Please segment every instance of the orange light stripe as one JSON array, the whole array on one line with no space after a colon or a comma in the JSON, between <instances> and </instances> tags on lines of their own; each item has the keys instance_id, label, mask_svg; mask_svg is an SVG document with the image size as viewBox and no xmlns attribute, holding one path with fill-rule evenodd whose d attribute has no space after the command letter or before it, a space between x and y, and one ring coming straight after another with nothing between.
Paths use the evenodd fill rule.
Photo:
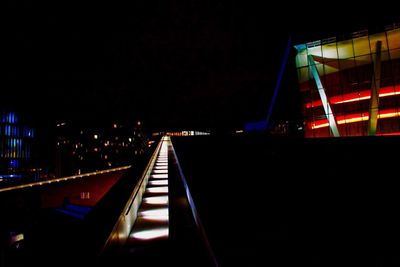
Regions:
<instances>
[{"instance_id":1,"label":"orange light stripe","mask_svg":"<svg viewBox=\"0 0 400 267\"><path fill-rule=\"evenodd\" d=\"M364 112L360 114L356 113L358 114L353 114L338 116L336 118L338 124L354 123L355 122L365 121L369 119L369 115L368 112ZM385 110L381 110L379 113L378 118L380 119L396 117L396 116L400 116L400 111L399 111L395 109L387 109ZM329 124L327 119L322 119L324 120L320 120L313 123L309 123L309 127L312 129L324 128L329 126Z\"/></svg>"},{"instance_id":2,"label":"orange light stripe","mask_svg":"<svg viewBox=\"0 0 400 267\"><path fill-rule=\"evenodd\" d=\"M334 96L329 99L330 104L339 104L353 102L370 99L371 95L370 96L371 92L370 90L366 90L358 92L350 93L338 96ZM394 85L396 86L382 87L380 90L379 97L385 97L389 96L400 95L400 85ZM322 101L321 100L317 100L306 104L306 108L308 108L317 107L322 105Z\"/></svg>"}]
</instances>

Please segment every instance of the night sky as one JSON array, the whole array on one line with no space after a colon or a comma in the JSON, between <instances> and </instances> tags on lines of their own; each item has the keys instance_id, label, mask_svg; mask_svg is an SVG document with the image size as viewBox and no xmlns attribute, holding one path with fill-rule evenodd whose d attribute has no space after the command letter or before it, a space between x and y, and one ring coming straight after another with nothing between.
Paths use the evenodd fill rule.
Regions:
<instances>
[{"instance_id":1,"label":"night sky","mask_svg":"<svg viewBox=\"0 0 400 267\"><path fill-rule=\"evenodd\" d=\"M344 7L342 2L333 2L321 8L319 3L300 3L280 2L273 6L268 3L249 3L245 1L159 1L140 1L123 4L108 3L103 6L59 1L36 3L42 1L27 1L18 3L11 1L7 11L5 32L3 32L5 77L2 88L0 108L16 110L35 124L50 125L58 120L102 122L115 120L126 121L139 119L152 130L191 128L207 129L220 128L241 128L244 122L257 120L265 116L274 88L287 41L290 35L296 41L309 41L368 28L380 27L400 20L396 7ZM289 59L285 81L282 85L273 119L292 119L298 117L298 99L293 56Z\"/></svg>"}]
</instances>

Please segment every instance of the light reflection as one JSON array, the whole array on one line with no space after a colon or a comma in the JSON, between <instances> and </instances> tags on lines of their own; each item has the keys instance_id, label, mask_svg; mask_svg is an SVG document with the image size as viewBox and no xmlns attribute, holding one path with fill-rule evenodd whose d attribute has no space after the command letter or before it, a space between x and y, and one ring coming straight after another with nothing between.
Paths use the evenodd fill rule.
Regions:
<instances>
[{"instance_id":1,"label":"light reflection","mask_svg":"<svg viewBox=\"0 0 400 267\"><path fill-rule=\"evenodd\" d=\"M155 166L154 169L161 170L168 170L168 166L166 165L162 165L164 166Z\"/></svg>"},{"instance_id":2,"label":"light reflection","mask_svg":"<svg viewBox=\"0 0 400 267\"><path fill-rule=\"evenodd\" d=\"M161 170L155 169L154 168L153 173L163 174L168 173L168 169Z\"/></svg>"},{"instance_id":3,"label":"light reflection","mask_svg":"<svg viewBox=\"0 0 400 267\"><path fill-rule=\"evenodd\" d=\"M147 190L146 191L150 193L168 193L168 188L167 186L163 186L161 187L153 187L147 188Z\"/></svg>"},{"instance_id":4,"label":"light reflection","mask_svg":"<svg viewBox=\"0 0 400 267\"><path fill-rule=\"evenodd\" d=\"M157 163L156 162L155 167L164 167L168 166L168 163Z\"/></svg>"},{"instance_id":5,"label":"light reflection","mask_svg":"<svg viewBox=\"0 0 400 267\"><path fill-rule=\"evenodd\" d=\"M159 180L149 181L149 185L168 185L168 180L166 179L164 180Z\"/></svg>"},{"instance_id":6,"label":"light reflection","mask_svg":"<svg viewBox=\"0 0 400 267\"><path fill-rule=\"evenodd\" d=\"M166 222L168 222L169 218L168 216L163 216L159 215L161 216L141 216L141 218L147 221Z\"/></svg>"},{"instance_id":7,"label":"light reflection","mask_svg":"<svg viewBox=\"0 0 400 267\"><path fill-rule=\"evenodd\" d=\"M169 233L169 229L167 227L165 228L161 228L149 230L139 231L135 233L132 234L132 237L137 239L146 240L153 239L157 238L168 237Z\"/></svg>"},{"instance_id":8,"label":"light reflection","mask_svg":"<svg viewBox=\"0 0 400 267\"><path fill-rule=\"evenodd\" d=\"M168 178L168 174L153 174L149 177L156 179L164 179Z\"/></svg>"},{"instance_id":9,"label":"light reflection","mask_svg":"<svg viewBox=\"0 0 400 267\"><path fill-rule=\"evenodd\" d=\"M143 199L144 203L151 204L168 204L168 196L157 196L155 197L147 197Z\"/></svg>"},{"instance_id":10,"label":"light reflection","mask_svg":"<svg viewBox=\"0 0 400 267\"><path fill-rule=\"evenodd\" d=\"M146 210L139 213L139 216L146 217L169 217L168 208L159 208L161 209L156 209Z\"/></svg>"}]
</instances>

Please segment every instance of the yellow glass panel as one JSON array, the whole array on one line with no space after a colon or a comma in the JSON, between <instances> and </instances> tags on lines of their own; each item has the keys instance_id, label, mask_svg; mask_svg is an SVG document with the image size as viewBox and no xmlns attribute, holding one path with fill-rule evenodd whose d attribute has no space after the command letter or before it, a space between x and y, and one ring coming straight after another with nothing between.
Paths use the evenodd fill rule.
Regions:
<instances>
[{"instance_id":1,"label":"yellow glass panel","mask_svg":"<svg viewBox=\"0 0 400 267\"><path fill-rule=\"evenodd\" d=\"M307 49L308 51L308 55L319 56L317 57L322 57L322 51L321 46L315 46L317 47L312 47Z\"/></svg>"},{"instance_id":2,"label":"yellow glass panel","mask_svg":"<svg viewBox=\"0 0 400 267\"><path fill-rule=\"evenodd\" d=\"M376 43L379 41L381 41L381 51L385 51L388 49L387 44L386 34L384 33L378 33L376 34L370 35L370 45L372 53L375 53L376 51Z\"/></svg>"},{"instance_id":3,"label":"yellow glass panel","mask_svg":"<svg viewBox=\"0 0 400 267\"><path fill-rule=\"evenodd\" d=\"M353 48L353 41L351 40L346 40L337 43L338 57L341 59L345 59L349 58L354 57Z\"/></svg>"},{"instance_id":4,"label":"yellow glass panel","mask_svg":"<svg viewBox=\"0 0 400 267\"><path fill-rule=\"evenodd\" d=\"M371 55L363 55L365 56L360 56L355 58L356 65L359 66L369 64L373 63L372 62L372 60Z\"/></svg>"},{"instance_id":5,"label":"yellow glass panel","mask_svg":"<svg viewBox=\"0 0 400 267\"><path fill-rule=\"evenodd\" d=\"M315 65L317 69L319 76L324 76L325 74L325 69L323 64L317 63Z\"/></svg>"},{"instance_id":6,"label":"yellow glass panel","mask_svg":"<svg viewBox=\"0 0 400 267\"><path fill-rule=\"evenodd\" d=\"M381 53L381 61L386 61L390 59L389 55L389 51L385 51Z\"/></svg>"},{"instance_id":7,"label":"yellow glass panel","mask_svg":"<svg viewBox=\"0 0 400 267\"><path fill-rule=\"evenodd\" d=\"M397 59L400 58L400 49L394 49L396 50L392 50L388 51L390 52L390 57L393 61L393 59Z\"/></svg>"},{"instance_id":8,"label":"yellow glass panel","mask_svg":"<svg viewBox=\"0 0 400 267\"><path fill-rule=\"evenodd\" d=\"M355 56L370 54L370 45L368 36L364 37L362 37L353 39L354 50Z\"/></svg>"},{"instance_id":9,"label":"yellow glass panel","mask_svg":"<svg viewBox=\"0 0 400 267\"><path fill-rule=\"evenodd\" d=\"M387 37L389 45L389 49L399 49L400 47L400 29L395 29L397 30L388 31L387 33Z\"/></svg>"},{"instance_id":10,"label":"yellow glass panel","mask_svg":"<svg viewBox=\"0 0 400 267\"><path fill-rule=\"evenodd\" d=\"M338 57L338 53L336 45L336 42L328 44L326 44L322 46L322 54L324 58L325 62L326 61L336 60Z\"/></svg>"},{"instance_id":11,"label":"yellow glass panel","mask_svg":"<svg viewBox=\"0 0 400 267\"><path fill-rule=\"evenodd\" d=\"M309 70L309 67L301 67L303 68L298 68L298 73L299 83L302 83L310 79L311 78Z\"/></svg>"}]
</instances>

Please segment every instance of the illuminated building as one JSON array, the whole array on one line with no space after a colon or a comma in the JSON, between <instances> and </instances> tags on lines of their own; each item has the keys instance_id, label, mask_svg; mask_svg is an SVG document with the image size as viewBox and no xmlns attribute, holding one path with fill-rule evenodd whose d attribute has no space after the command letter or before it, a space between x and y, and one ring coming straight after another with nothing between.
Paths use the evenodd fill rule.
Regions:
<instances>
[{"instance_id":1,"label":"illuminated building","mask_svg":"<svg viewBox=\"0 0 400 267\"><path fill-rule=\"evenodd\" d=\"M29 171L28 167L29 161L31 158L31 147L34 136L34 132L33 128L21 125L18 116L12 112L5 112L1 114L0 121L0 177L2 180L8 178L21 178L26 176Z\"/></svg>"},{"instance_id":2,"label":"illuminated building","mask_svg":"<svg viewBox=\"0 0 400 267\"><path fill-rule=\"evenodd\" d=\"M325 39L294 46L297 50L296 63L302 101L302 109L304 120L305 137L357 136L378 135L400 135L400 31L399 24L395 24L388 27L383 31L376 33L371 33L364 31L354 33L349 38L341 40L335 38Z\"/></svg>"}]
</instances>

